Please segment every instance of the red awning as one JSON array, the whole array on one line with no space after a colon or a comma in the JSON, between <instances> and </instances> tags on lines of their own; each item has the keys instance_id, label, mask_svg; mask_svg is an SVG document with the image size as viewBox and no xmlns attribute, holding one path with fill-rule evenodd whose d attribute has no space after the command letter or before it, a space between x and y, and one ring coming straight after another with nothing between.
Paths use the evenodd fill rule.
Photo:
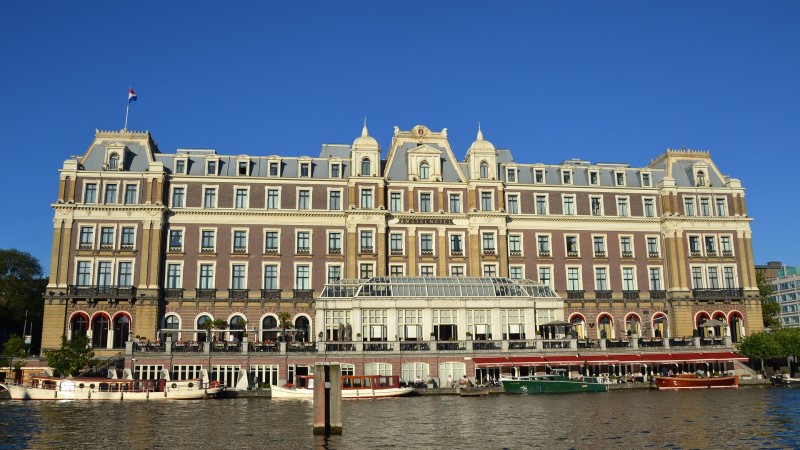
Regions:
<instances>
[{"instance_id":1,"label":"red awning","mask_svg":"<svg viewBox=\"0 0 800 450\"><path fill-rule=\"evenodd\" d=\"M511 367L512 365L508 358L504 357L474 357L472 359L475 364L477 368L494 367Z\"/></svg>"},{"instance_id":2,"label":"red awning","mask_svg":"<svg viewBox=\"0 0 800 450\"><path fill-rule=\"evenodd\" d=\"M545 358L549 365L555 365L578 366L583 365L585 361L577 355L549 355L545 357Z\"/></svg>"},{"instance_id":3,"label":"red awning","mask_svg":"<svg viewBox=\"0 0 800 450\"><path fill-rule=\"evenodd\" d=\"M548 363L544 357L538 356L513 356L509 358L511 365L516 366L546 366Z\"/></svg>"}]
</instances>

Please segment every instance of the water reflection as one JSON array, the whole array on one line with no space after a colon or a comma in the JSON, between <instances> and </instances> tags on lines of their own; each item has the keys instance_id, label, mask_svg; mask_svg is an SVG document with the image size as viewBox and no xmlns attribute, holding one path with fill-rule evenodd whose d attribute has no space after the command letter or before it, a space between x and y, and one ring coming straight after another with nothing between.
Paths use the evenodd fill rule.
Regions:
<instances>
[{"instance_id":1,"label":"water reflection","mask_svg":"<svg viewBox=\"0 0 800 450\"><path fill-rule=\"evenodd\" d=\"M360 448L430 448L443 446L462 448L588 448L624 447L697 448L761 448L766 447L795 448L799 446L800 416L795 407L800 397L800 391L781 388L744 388L727 391L663 392L644 390L556 396L493 396L476 398L444 397L423 397L343 402L343 435L327 437L312 435L311 403L303 401L274 401L267 399L157 402L0 402L0 448L32 448L121 447L137 449L182 448L314 448L337 449Z\"/></svg>"}]
</instances>

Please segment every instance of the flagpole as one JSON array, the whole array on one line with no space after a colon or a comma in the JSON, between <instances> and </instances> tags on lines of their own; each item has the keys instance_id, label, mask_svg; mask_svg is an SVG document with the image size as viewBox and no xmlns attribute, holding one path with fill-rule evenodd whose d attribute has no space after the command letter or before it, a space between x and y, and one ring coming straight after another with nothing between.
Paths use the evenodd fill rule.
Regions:
<instances>
[{"instance_id":1,"label":"flagpole","mask_svg":"<svg viewBox=\"0 0 800 450\"><path fill-rule=\"evenodd\" d=\"M126 109L125 124L123 130L127 131L128 114L129 110L130 102L129 100L127 103Z\"/></svg>"}]
</instances>

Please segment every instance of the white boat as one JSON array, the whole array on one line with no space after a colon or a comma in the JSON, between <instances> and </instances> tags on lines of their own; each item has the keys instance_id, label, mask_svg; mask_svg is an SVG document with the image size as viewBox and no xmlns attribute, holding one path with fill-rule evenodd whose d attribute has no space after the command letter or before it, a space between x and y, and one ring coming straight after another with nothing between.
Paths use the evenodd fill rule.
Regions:
<instances>
[{"instance_id":1,"label":"white boat","mask_svg":"<svg viewBox=\"0 0 800 450\"><path fill-rule=\"evenodd\" d=\"M216 396L223 391L224 387L215 381L205 382L201 379L179 380L170 381L168 376L158 380L143 380L108 378L90 378L86 377L64 378L48 376L32 376L29 384L5 383L0 383L0 387L6 388L13 400L176 400L198 400Z\"/></svg>"},{"instance_id":2,"label":"white boat","mask_svg":"<svg viewBox=\"0 0 800 450\"><path fill-rule=\"evenodd\" d=\"M368 399L403 396L413 392L413 387L400 387L399 376L367 375L360 376L342 375L341 393L343 399ZM314 376L297 376L295 384L282 387L272 386L271 391L272 398L285 399L300 399L313 400L314 386Z\"/></svg>"}]
</instances>

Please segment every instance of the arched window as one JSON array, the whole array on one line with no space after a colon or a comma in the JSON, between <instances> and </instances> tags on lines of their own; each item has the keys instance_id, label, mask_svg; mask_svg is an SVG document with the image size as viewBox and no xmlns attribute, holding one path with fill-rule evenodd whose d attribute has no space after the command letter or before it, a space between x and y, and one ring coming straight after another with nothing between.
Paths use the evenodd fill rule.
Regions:
<instances>
[{"instance_id":1,"label":"arched window","mask_svg":"<svg viewBox=\"0 0 800 450\"><path fill-rule=\"evenodd\" d=\"M109 318L104 314L99 314L92 320L92 346L95 348L107 348L109 326Z\"/></svg>"},{"instance_id":2,"label":"arched window","mask_svg":"<svg viewBox=\"0 0 800 450\"><path fill-rule=\"evenodd\" d=\"M244 331L231 332L239 342L241 342L246 332L246 319L240 315L236 315L231 317L229 324L229 328L232 330L242 330Z\"/></svg>"},{"instance_id":3,"label":"arched window","mask_svg":"<svg viewBox=\"0 0 800 450\"><path fill-rule=\"evenodd\" d=\"M363 158L361 162L361 175L364 176L369 176L371 173L371 162L369 158Z\"/></svg>"},{"instance_id":4,"label":"arched window","mask_svg":"<svg viewBox=\"0 0 800 450\"><path fill-rule=\"evenodd\" d=\"M489 165L485 161L481 163L480 168L480 178L485 179L489 178Z\"/></svg>"},{"instance_id":5,"label":"arched window","mask_svg":"<svg viewBox=\"0 0 800 450\"><path fill-rule=\"evenodd\" d=\"M700 337L705 337L710 334L707 330L712 327L703 327L702 325L710 319L709 315L705 312L699 312L696 317L696 327Z\"/></svg>"},{"instance_id":6,"label":"arched window","mask_svg":"<svg viewBox=\"0 0 800 450\"><path fill-rule=\"evenodd\" d=\"M113 341L113 348L117 349L121 349L125 348L125 342L128 340L130 332L130 318L125 314L119 314L114 318L113 325L114 334Z\"/></svg>"},{"instance_id":7,"label":"arched window","mask_svg":"<svg viewBox=\"0 0 800 450\"><path fill-rule=\"evenodd\" d=\"M705 175L703 171L698 171L697 174L697 185L700 186L706 186L706 180Z\"/></svg>"},{"instance_id":8,"label":"arched window","mask_svg":"<svg viewBox=\"0 0 800 450\"><path fill-rule=\"evenodd\" d=\"M605 314L600 317L598 324L598 338L603 339L611 339L615 337L613 331L613 322L610 316Z\"/></svg>"},{"instance_id":9,"label":"arched window","mask_svg":"<svg viewBox=\"0 0 800 450\"><path fill-rule=\"evenodd\" d=\"M577 339L585 339L586 337L585 324L585 320L583 316L579 315L576 315L572 317L570 322L572 326L572 330Z\"/></svg>"},{"instance_id":10,"label":"arched window","mask_svg":"<svg viewBox=\"0 0 800 450\"><path fill-rule=\"evenodd\" d=\"M117 170L118 168L119 161L119 157L117 153L111 153L109 156L108 164L109 170Z\"/></svg>"},{"instance_id":11,"label":"arched window","mask_svg":"<svg viewBox=\"0 0 800 450\"><path fill-rule=\"evenodd\" d=\"M203 315L197 318L196 325L196 330L206 330L210 329L213 319L207 315ZM208 339L208 334L202 331L196 333L196 341L201 342L206 342Z\"/></svg>"},{"instance_id":12,"label":"arched window","mask_svg":"<svg viewBox=\"0 0 800 450\"><path fill-rule=\"evenodd\" d=\"M74 315L70 321L70 326L71 338L75 338L81 335L86 336L88 329L89 322L88 320L88 316L82 313L79 313Z\"/></svg>"},{"instance_id":13,"label":"arched window","mask_svg":"<svg viewBox=\"0 0 800 450\"><path fill-rule=\"evenodd\" d=\"M734 311L729 314L729 323L732 343L740 342L743 337L743 327L744 323L741 315L738 311Z\"/></svg>"},{"instance_id":14,"label":"arched window","mask_svg":"<svg viewBox=\"0 0 800 450\"><path fill-rule=\"evenodd\" d=\"M262 340L268 340L277 341L277 335L279 331L277 319L273 316L267 316L262 319L261 328Z\"/></svg>"},{"instance_id":15,"label":"arched window","mask_svg":"<svg viewBox=\"0 0 800 450\"><path fill-rule=\"evenodd\" d=\"M635 314L630 314L626 319L626 331L628 336L635 335L639 335L641 327L640 326L640 318Z\"/></svg>"},{"instance_id":16,"label":"arched window","mask_svg":"<svg viewBox=\"0 0 800 450\"><path fill-rule=\"evenodd\" d=\"M668 338L668 321L666 315L659 313L653 316L653 332L655 338Z\"/></svg>"},{"instance_id":17,"label":"arched window","mask_svg":"<svg viewBox=\"0 0 800 450\"><path fill-rule=\"evenodd\" d=\"M303 342L308 341L312 341L314 338L311 333L309 319L304 316L300 316L295 320L296 336L296 340Z\"/></svg>"},{"instance_id":18,"label":"arched window","mask_svg":"<svg viewBox=\"0 0 800 450\"><path fill-rule=\"evenodd\" d=\"M429 170L429 166L427 162L422 162L420 165L419 171L420 177L421 180L425 180L429 179L430 175Z\"/></svg>"},{"instance_id":19,"label":"arched window","mask_svg":"<svg viewBox=\"0 0 800 450\"><path fill-rule=\"evenodd\" d=\"M180 318L177 314L172 314L165 317L165 324L164 328L170 330L176 330L180 329ZM176 331L173 331L172 340L176 341L180 339L180 333Z\"/></svg>"}]
</instances>

